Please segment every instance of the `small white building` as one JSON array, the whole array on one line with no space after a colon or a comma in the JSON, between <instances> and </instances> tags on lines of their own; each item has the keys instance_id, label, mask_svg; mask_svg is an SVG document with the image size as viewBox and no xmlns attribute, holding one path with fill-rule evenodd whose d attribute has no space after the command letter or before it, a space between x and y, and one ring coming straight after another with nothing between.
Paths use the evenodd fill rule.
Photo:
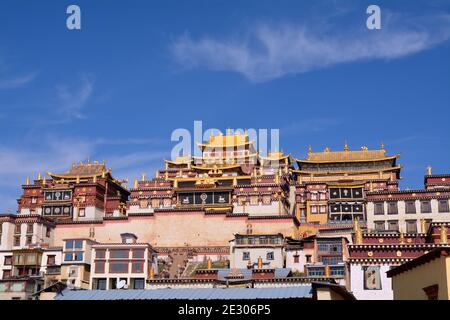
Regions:
<instances>
[{"instance_id":1,"label":"small white building","mask_svg":"<svg viewBox=\"0 0 450 320\"><path fill-rule=\"evenodd\" d=\"M284 267L284 254L283 256L284 238L281 233L279 234L247 234L243 235L239 234L235 234L235 238L230 241L230 267L239 269L248 268L253 268L258 266L258 260L260 260L263 268L270 268L272 269Z\"/></svg>"}]
</instances>

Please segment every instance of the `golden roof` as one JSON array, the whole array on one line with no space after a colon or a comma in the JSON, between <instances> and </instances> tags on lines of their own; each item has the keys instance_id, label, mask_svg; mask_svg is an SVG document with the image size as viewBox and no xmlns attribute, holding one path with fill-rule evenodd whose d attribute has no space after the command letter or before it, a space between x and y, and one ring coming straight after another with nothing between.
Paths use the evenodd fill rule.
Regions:
<instances>
[{"instance_id":1,"label":"golden roof","mask_svg":"<svg viewBox=\"0 0 450 320\"><path fill-rule=\"evenodd\" d=\"M94 161L92 164L88 159L84 164L81 160L79 164L73 163L71 167L67 172L58 174L47 171L48 175L55 179L65 179L86 178L91 178L95 176L98 177L104 175L110 175L112 169L107 169L105 162L99 163L98 161Z\"/></svg>"},{"instance_id":2,"label":"golden roof","mask_svg":"<svg viewBox=\"0 0 450 320\"><path fill-rule=\"evenodd\" d=\"M219 148L223 148L239 146L248 145L253 144L253 141L249 141L247 133L241 134L239 132L236 134L231 134L231 133L224 135L211 135L210 140L206 143L196 143L202 147Z\"/></svg>"},{"instance_id":3,"label":"golden roof","mask_svg":"<svg viewBox=\"0 0 450 320\"><path fill-rule=\"evenodd\" d=\"M191 161L191 157L189 156L177 156L175 160L163 160L167 163L179 165L182 164L189 164Z\"/></svg>"},{"instance_id":4,"label":"golden roof","mask_svg":"<svg viewBox=\"0 0 450 320\"><path fill-rule=\"evenodd\" d=\"M290 155L283 155L285 154L281 151L282 152L269 152L267 156L266 157L262 156L260 156L261 159L266 160L272 161L277 160L282 160L286 158L289 158Z\"/></svg>"},{"instance_id":5,"label":"golden roof","mask_svg":"<svg viewBox=\"0 0 450 320\"><path fill-rule=\"evenodd\" d=\"M390 156L386 155L384 148L376 150L369 150L366 146L362 146L361 150L355 151L349 151L347 147L345 151L331 151L328 147L322 152L313 152L310 148L306 160L296 159L297 162L306 163L348 162L376 161L380 161L399 158L399 155Z\"/></svg>"}]
</instances>

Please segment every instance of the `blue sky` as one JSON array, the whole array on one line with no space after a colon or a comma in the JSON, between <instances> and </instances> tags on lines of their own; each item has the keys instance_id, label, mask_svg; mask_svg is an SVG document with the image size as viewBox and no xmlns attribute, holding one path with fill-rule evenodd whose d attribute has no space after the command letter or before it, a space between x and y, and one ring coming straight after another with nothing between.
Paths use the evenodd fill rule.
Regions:
<instances>
[{"instance_id":1,"label":"blue sky","mask_svg":"<svg viewBox=\"0 0 450 320\"><path fill-rule=\"evenodd\" d=\"M450 172L449 102L450 94L450 3L446 1L240 1L108 1L104 0L74 1L14 1L1 1L0 8L0 129L0 211L15 211L21 185L27 176L36 177L38 172L66 170L72 162L87 158L107 161L115 176L132 180L144 172L152 176L163 164L175 142L169 141L173 130L179 128L193 129L193 120L202 120L204 128L279 128L281 148L297 157L304 157L310 144L314 150L322 150L328 145L333 150L342 149L345 139L353 150L365 145L372 149L384 143L389 154L401 153L400 163L404 165L402 188L421 188L426 167L431 164L435 173ZM369 31L366 27L366 7L374 3L381 7L382 30ZM69 31L66 27L66 9L72 3L81 7L82 30Z\"/></svg>"}]
</instances>

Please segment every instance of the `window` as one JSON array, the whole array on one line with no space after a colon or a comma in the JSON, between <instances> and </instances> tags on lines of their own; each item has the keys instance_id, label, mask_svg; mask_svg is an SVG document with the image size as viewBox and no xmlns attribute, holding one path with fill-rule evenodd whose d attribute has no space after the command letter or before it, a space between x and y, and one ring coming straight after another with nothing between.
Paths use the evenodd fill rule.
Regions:
<instances>
[{"instance_id":1,"label":"window","mask_svg":"<svg viewBox=\"0 0 450 320\"><path fill-rule=\"evenodd\" d=\"M26 239L26 245L28 245L32 244L32 236L27 236Z\"/></svg>"},{"instance_id":2,"label":"window","mask_svg":"<svg viewBox=\"0 0 450 320\"><path fill-rule=\"evenodd\" d=\"M142 273L144 269L144 262L132 262L132 273Z\"/></svg>"},{"instance_id":3,"label":"window","mask_svg":"<svg viewBox=\"0 0 450 320\"><path fill-rule=\"evenodd\" d=\"M382 289L381 282L380 267L378 266L365 266L364 268L363 266L364 276L364 290L380 290Z\"/></svg>"},{"instance_id":4,"label":"window","mask_svg":"<svg viewBox=\"0 0 450 320\"><path fill-rule=\"evenodd\" d=\"M333 276L345 276L345 269L342 267L331 267L330 270L330 275Z\"/></svg>"},{"instance_id":5,"label":"window","mask_svg":"<svg viewBox=\"0 0 450 320\"><path fill-rule=\"evenodd\" d=\"M35 197L31 197L31 202L32 204L36 204L37 202L37 198Z\"/></svg>"},{"instance_id":6,"label":"window","mask_svg":"<svg viewBox=\"0 0 450 320\"><path fill-rule=\"evenodd\" d=\"M14 246L20 246L20 236L14 236Z\"/></svg>"},{"instance_id":7,"label":"window","mask_svg":"<svg viewBox=\"0 0 450 320\"><path fill-rule=\"evenodd\" d=\"M322 256L321 259L322 263L326 265L334 265L339 263L342 262L342 256Z\"/></svg>"},{"instance_id":8,"label":"window","mask_svg":"<svg viewBox=\"0 0 450 320\"><path fill-rule=\"evenodd\" d=\"M272 250L271 252L267 252L266 259L269 260L274 260L274 253Z\"/></svg>"},{"instance_id":9,"label":"window","mask_svg":"<svg viewBox=\"0 0 450 320\"><path fill-rule=\"evenodd\" d=\"M322 200L326 200L326 193L320 193L319 195L319 199Z\"/></svg>"},{"instance_id":10,"label":"window","mask_svg":"<svg viewBox=\"0 0 450 320\"><path fill-rule=\"evenodd\" d=\"M110 265L110 269L109 272L114 273L128 273L129 271L129 263L127 262L121 262L115 261L117 262L110 262L109 267Z\"/></svg>"},{"instance_id":11,"label":"window","mask_svg":"<svg viewBox=\"0 0 450 320\"><path fill-rule=\"evenodd\" d=\"M106 288L107 282L105 278L100 278L102 279L96 279L97 281L96 280L96 285L95 289L100 290L106 290Z\"/></svg>"},{"instance_id":12,"label":"window","mask_svg":"<svg viewBox=\"0 0 450 320\"><path fill-rule=\"evenodd\" d=\"M316 214L317 212L317 206L311 206L311 213Z\"/></svg>"},{"instance_id":13,"label":"window","mask_svg":"<svg viewBox=\"0 0 450 320\"><path fill-rule=\"evenodd\" d=\"M295 255L294 256L294 263L299 263L299 255L297 254Z\"/></svg>"},{"instance_id":14,"label":"window","mask_svg":"<svg viewBox=\"0 0 450 320\"><path fill-rule=\"evenodd\" d=\"M12 265L12 256L5 256L4 259L4 265Z\"/></svg>"},{"instance_id":15,"label":"window","mask_svg":"<svg viewBox=\"0 0 450 320\"><path fill-rule=\"evenodd\" d=\"M384 231L385 229L385 222L383 221L376 221L374 222L375 228L375 230L378 231Z\"/></svg>"},{"instance_id":16,"label":"window","mask_svg":"<svg viewBox=\"0 0 450 320\"><path fill-rule=\"evenodd\" d=\"M51 229L48 227L46 227L46 236L48 239L51 235Z\"/></svg>"},{"instance_id":17,"label":"window","mask_svg":"<svg viewBox=\"0 0 450 320\"><path fill-rule=\"evenodd\" d=\"M94 272L97 273L104 273L105 271L105 262L101 261L96 261L95 264Z\"/></svg>"},{"instance_id":18,"label":"window","mask_svg":"<svg viewBox=\"0 0 450 320\"><path fill-rule=\"evenodd\" d=\"M21 234L21 225L20 224L16 224L15 227L15 234Z\"/></svg>"},{"instance_id":19,"label":"window","mask_svg":"<svg viewBox=\"0 0 450 320\"><path fill-rule=\"evenodd\" d=\"M439 200L438 205L438 210L440 213L444 212L448 212L450 211L449 209L449 205L448 200Z\"/></svg>"},{"instance_id":20,"label":"window","mask_svg":"<svg viewBox=\"0 0 450 320\"><path fill-rule=\"evenodd\" d=\"M374 203L374 214L379 215L383 215L384 213L384 203L382 202L376 202L378 203Z\"/></svg>"},{"instance_id":21,"label":"window","mask_svg":"<svg viewBox=\"0 0 450 320\"><path fill-rule=\"evenodd\" d=\"M160 204L160 199L152 199L151 202L151 206L154 208L159 208Z\"/></svg>"},{"instance_id":22,"label":"window","mask_svg":"<svg viewBox=\"0 0 450 320\"><path fill-rule=\"evenodd\" d=\"M67 241L66 242L66 249L82 249L83 245L83 241L81 240L69 240Z\"/></svg>"},{"instance_id":23,"label":"window","mask_svg":"<svg viewBox=\"0 0 450 320\"><path fill-rule=\"evenodd\" d=\"M73 253L65 253L64 257L64 261L75 261L80 262L78 261L83 261L83 252L75 252Z\"/></svg>"},{"instance_id":24,"label":"window","mask_svg":"<svg viewBox=\"0 0 450 320\"><path fill-rule=\"evenodd\" d=\"M11 270L3 270L3 279L7 279L11 277L12 273L11 274Z\"/></svg>"},{"instance_id":25,"label":"window","mask_svg":"<svg viewBox=\"0 0 450 320\"><path fill-rule=\"evenodd\" d=\"M250 253L248 252L243 252L243 255L242 260L249 260L250 258Z\"/></svg>"},{"instance_id":26,"label":"window","mask_svg":"<svg viewBox=\"0 0 450 320\"><path fill-rule=\"evenodd\" d=\"M316 193L312 193L311 196L311 200L317 200L317 194Z\"/></svg>"},{"instance_id":27,"label":"window","mask_svg":"<svg viewBox=\"0 0 450 320\"><path fill-rule=\"evenodd\" d=\"M269 195L263 195L262 202L265 205L270 205L271 203L271 196Z\"/></svg>"},{"instance_id":28,"label":"window","mask_svg":"<svg viewBox=\"0 0 450 320\"><path fill-rule=\"evenodd\" d=\"M320 213L326 213L326 206L321 206L319 207L320 209Z\"/></svg>"},{"instance_id":29,"label":"window","mask_svg":"<svg viewBox=\"0 0 450 320\"><path fill-rule=\"evenodd\" d=\"M311 262L311 255L307 255L305 256L306 258L306 262L309 263Z\"/></svg>"},{"instance_id":30,"label":"window","mask_svg":"<svg viewBox=\"0 0 450 320\"><path fill-rule=\"evenodd\" d=\"M106 250L96 250L95 253L95 257L98 259L104 259L106 255Z\"/></svg>"},{"instance_id":31,"label":"window","mask_svg":"<svg viewBox=\"0 0 450 320\"><path fill-rule=\"evenodd\" d=\"M415 214L416 212L416 210L415 201L406 201L405 204L405 213L408 214Z\"/></svg>"},{"instance_id":32,"label":"window","mask_svg":"<svg viewBox=\"0 0 450 320\"><path fill-rule=\"evenodd\" d=\"M406 232L409 233L417 233L417 221L415 220L406 220Z\"/></svg>"},{"instance_id":33,"label":"window","mask_svg":"<svg viewBox=\"0 0 450 320\"><path fill-rule=\"evenodd\" d=\"M325 276L325 273L324 268L308 268L308 276Z\"/></svg>"},{"instance_id":34,"label":"window","mask_svg":"<svg viewBox=\"0 0 450 320\"><path fill-rule=\"evenodd\" d=\"M144 257L145 250L141 249L134 249L133 252L132 250L133 258L138 259L136 258L140 259L143 259Z\"/></svg>"},{"instance_id":35,"label":"window","mask_svg":"<svg viewBox=\"0 0 450 320\"><path fill-rule=\"evenodd\" d=\"M134 279L134 282L133 289L144 289L145 283L145 279L141 278L138 278Z\"/></svg>"},{"instance_id":36,"label":"window","mask_svg":"<svg viewBox=\"0 0 450 320\"><path fill-rule=\"evenodd\" d=\"M396 220L390 220L392 221L388 221L388 230L391 231L398 231L399 229L398 225L398 221Z\"/></svg>"},{"instance_id":37,"label":"window","mask_svg":"<svg viewBox=\"0 0 450 320\"><path fill-rule=\"evenodd\" d=\"M48 255L47 258L47 264L48 266L55 265L56 263L56 258L55 260L56 256L54 255Z\"/></svg>"},{"instance_id":38,"label":"window","mask_svg":"<svg viewBox=\"0 0 450 320\"><path fill-rule=\"evenodd\" d=\"M85 208L79 208L78 211L78 216L81 217L85 217Z\"/></svg>"},{"instance_id":39,"label":"window","mask_svg":"<svg viewBox=\"0 0 450 320\"><path fill-rule=\"evenodd\" d=\"M148 201L146 200L142 200L139 202L139 206L141 209L149 207L148 206Z\"/></svg>"},{"instance_id":40,"label":"window","mask_svg":"<svg viewBox=\"0 0 450 320\"><path fill-rule=\"evenodd\" d=\"M389 202L388 205L388 214L398 214L398 207L397 202Z\"/></svg>"},{"instance_id":41,"label":"window","mask_svg":"<svg viewBox=\"0 0 450 320\"><path fill-rule=\"evenodd\" d=\"M113 249L115 250L110 250L110 259L128 259L129 257L129 250L121 249Z\"/></svg>"},{"instance_id":42,"label":"window","mask_svg":"<svg viewBox=\"0 0 450 320\"><path fill-rule=\"evenodd\" d=\"M432 212L431 205L430 201L421 201L421 213L430 213Z\"/></svg>"},{"instance_id":43,"label":"window","mask_svg":"<svg viewBox=\"0 0 450 320\"><path fill-rule=\"evenodd\" d=\"M172 203L172 200L169 198L168 200L167 198L163 200L163 203L164 207L170 207Z\"/></svg>"}]
</instances>

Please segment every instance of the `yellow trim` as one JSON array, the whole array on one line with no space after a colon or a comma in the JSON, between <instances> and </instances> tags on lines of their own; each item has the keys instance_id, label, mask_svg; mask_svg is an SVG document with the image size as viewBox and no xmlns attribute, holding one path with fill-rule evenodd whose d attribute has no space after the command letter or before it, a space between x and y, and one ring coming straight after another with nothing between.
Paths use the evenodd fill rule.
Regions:
<instances>
[{"instance_id":1,"label":"yellow trim","mask_svg":"<svg viewBox=\"0 0 450 320\"><path fill-rule=\"evenodd\" d=\"M252 177L249 175L247 176L235 176L217 177L208 177L215 180L224 180L243 179L249 179ZM174 178L169 178L166 180L172 181L176 181L174 180L181 181L192 181L203 180L206 178L204 177L198 177L186 178L176 177Z\"/></svg>"},{"instance_id":2,"label":"yellow trim","mask_svg":"<svg viewBox=\"0 0 450 320\"><path fill-rule=\"evenodd\" d=\"M328 175L343 174L348 173L346 174L351 175L365 173L377 173L381 171L383 172L388 171L392 171L403 168L401 167L403 166L394 166L396 167L392 167L383 169L363 170L357 170L353 171L349 170L345 171L312 171L296 170L292 170L292 172L297 173L309 174L313 174L314 176L323 174Z\"/></svg>"},{"instance_id":3,"label":"yellow trim","mask_svg":"<svg viewBox=\"0 0 450 320\"><path fill-rule=\"evenodd\" d=\"M306 163L310 164L319 163L336 163L357 162L374 162L390 160L395 159L401 157L399 156L401 155L397 154L393 156L389 156L382 158L375 158L361 159L341 160L338 159L334 160L303 160L296 158L293 159L298 163Z\"/></svg>"}]
</instances>

